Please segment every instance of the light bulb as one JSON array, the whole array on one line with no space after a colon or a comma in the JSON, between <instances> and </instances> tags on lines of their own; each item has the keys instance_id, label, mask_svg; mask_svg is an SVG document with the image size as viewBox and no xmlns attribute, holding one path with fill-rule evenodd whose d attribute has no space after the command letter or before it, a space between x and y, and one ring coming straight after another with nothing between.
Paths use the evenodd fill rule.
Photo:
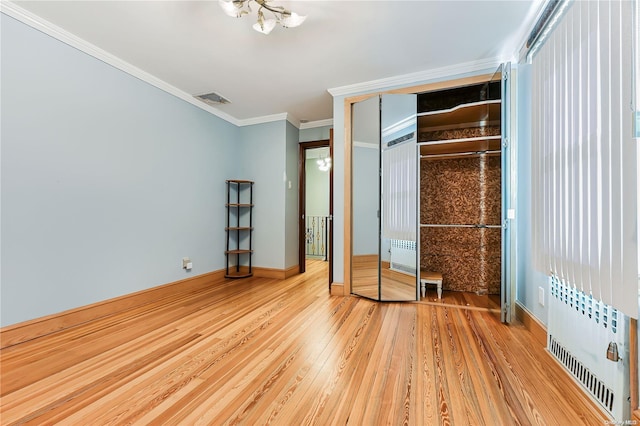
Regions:
<instances>
[{"instance_id":1,"label":"light bulb","mask_svg":"<svg viewBox=\"0 0 640 426\"><path fill-rule=\"evenodd\" d=\"M243 12L242 8L244 3L241 1L237 1L219 0L219 5L228 16L234 17L238 18L242 16Z\"/></svg>"},{"instance_id":2,"label":"light bulb","mask_svg":"<svg viewBox=\"0 0 640 426\"><path fill-rule=\"evenodd\" d=\"M284 27L293 28L291 27L296 27L300 25L305 21L306 17L307 16L301 16L294 12L293 12L289 15L288 15L281 19L281 25Z\"/></svg>"},{"instance_id":3,"label":"light bulb","mask_svg":"<svg viewBox=\"0 0 640 426\"><path fill-rule=\"evenodd\" d=\"M276 24L276 20L274 19L267 19L260 22L260 21L256 23L253 25L253 29L261 33L265 34L269 34L274 28Z\"/></svg>"}]
</instances>

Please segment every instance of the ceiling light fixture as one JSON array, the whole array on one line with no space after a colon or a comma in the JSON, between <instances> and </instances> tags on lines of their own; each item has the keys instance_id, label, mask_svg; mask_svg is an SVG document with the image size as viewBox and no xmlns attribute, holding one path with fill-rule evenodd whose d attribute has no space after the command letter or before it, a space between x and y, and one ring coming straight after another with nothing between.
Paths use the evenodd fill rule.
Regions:
<instances>
[{"instance_id":1,"label":"ceiling light fixture","mask_svg":"<svg viewBox=\"0 0 640 426\"><path fill-rule=\"evenodd\" d=\"M288 10L281 6L275 6L268 4L270 0L219 0L220 6L228 16L239 18L252 12L251 3L254 2L258 4L259 8L257 14L257 21L252 27L257 31L264 34L269 34L275 27L277 23L286 28L296 27L302 24L307 16L302 16ZM270 11L273 17L266 19L263 10Z\"/></svg>"},{"instance_id":2,"label":"ceiling light fixture","mask_svg":"<svg viewBox=\"0 0 640 426\"><path fill-rule=\"evenodd\" d=\"M331 167L331 157L326 157L322 158L319 158L317 161L318 167L319 165L319 170L324 171L328 171Z\"/></svg>"}]
</instances>

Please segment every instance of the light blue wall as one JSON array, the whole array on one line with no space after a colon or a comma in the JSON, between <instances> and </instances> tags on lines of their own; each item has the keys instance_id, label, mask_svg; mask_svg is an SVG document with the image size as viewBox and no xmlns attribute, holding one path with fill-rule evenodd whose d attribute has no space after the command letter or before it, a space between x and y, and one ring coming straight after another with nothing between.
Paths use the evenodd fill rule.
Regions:
<instances>
[{"instance_id":1,"label":"light blue wall","mask_svg":"<svg viewBox=\"0 0 640 426\"><path fill-rule=\"evenodd\" d=\"M379 169L380 155L377 146L371 144L372 148L357 146L353 147L353 187L357 188L353 193L352 203L353 213L353 255L360 255L379 254L379 222L378 218L379 202Z\"/></svg>"},{"instance_id":2,"label":"light blue wall","mask_svg":"<svg viewBox=\"0 0 640 426\"><path fill-rule=\"evenodd\" d=\"M299 253L298 248L299 244L298 233L299 227L298 212L299 208L298 203L299 188L298 169L299 145L299 130L288 121L286 124L286 171L287 179L285 193L284 217L285 223L285 231L284 268L286 269L299 264Z\"/></svg>"},{"instance_id":3,"label":"light blue wall","mask_svg":"<svg viewBox=\"0 0 640 426\"><path fill-rule=\"evenodd\" d=\"M516 271L517 277L516 300L546 325L548 316L548 284L546 274L542 271L536 270L533 260L532 236L531 229L532 196L531 145L531 66L526 64L519 64L517 71L516 111L518 155L517 162L518 174L517 191L518 195L517 206L517 238ZM543 287L545 292L545 306L538 302L539 287Z\"/></svg>"},{"instance_id":4,"label":"light blue wall","mask_svg":"<svg viewBox=\"0 0 640 426\"><path fill-rule=\"evenodd\" d=\"M296 265L298 261L298 224L297 220L298 204L298 129L286 120L242 127L240 131L240 142L235 174L238 178L254 180L254 221L253 242L254 251L253 262L256 266L281 270Z\"/></svg>"},{"instance_id":5,"label":"light blue wall","mask_svg":"<svg viewBox=\"0 0 640 426\"><path fill-rule=\"evenodd\" d=\"M254 190L254 223L253 240L254 252L253 259L254 265L267 268L281 269L285 267L284 253L286 240L285 221L286 190L289 179L286 162L286 121L278 121L269 123L247 126L240 128L240 138L242 142L239 148L239 155L236 161L237 167L233 174L241 178L255 181Z\"/></svg>"},{"instance_id":6,"label":"light blue wall","mask_svg":"<svg viewBox=\"0 0 640 426\"><path fill-rule=\"evenodd\" d=\"M238 158L239 128L23 24L3 14L1 18L2 67L1 192L1 282L1 322L3 326L50 314L215 270L224 268L224 179L235 175L234 159ZM190 274L181 269L181 258L190 255L194 266ZM267 205L278 205L277 195L261 195ZM273 179L282 182L281 166ZM275 252L270 244L264 244L266 253ZM258 188L263 191L271 183L261 183ZM283 162L284 153L281 149L277 157Z\"/></svg>"},{"instance_id":7,"label":"light blue wall","mask_svg":"<svg viewBox=\"0 0 640 426\"><path fill-rule=\"evenodd\" d=\"M328 140L330 137L330 129L334 126L323 126L319 127L305 129L301 129L299 132L299 142L305 142L323 140Z\"/></svg>"},{"instance_id":8,"label":"light blue wall","mask_svg":"<svg viewBox=\"0 0 640 426\"><path fill-rule=\"evenodd\" d=\"M3 14L1 16L2 55L1 204L1 326L17 323L224 268L226 179L250 179L255 181L254 240L254 266L281 269L297 265L297 181L298 129L285 120L239 128ZM181 269L181 259L189 255L194 267L189 273Z\"/></svg>"}]
</instances>

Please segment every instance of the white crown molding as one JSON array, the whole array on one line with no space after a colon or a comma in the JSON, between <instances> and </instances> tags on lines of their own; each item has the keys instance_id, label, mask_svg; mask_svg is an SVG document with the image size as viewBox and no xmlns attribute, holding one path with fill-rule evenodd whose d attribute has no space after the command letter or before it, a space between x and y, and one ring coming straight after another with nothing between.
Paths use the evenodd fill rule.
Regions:
<instances>
[{"instance_id":1,"label":"white crown molding","mask_svg":"<svg viewBox=\"0 0 640 426\"><path fill-rule=\"evenodd\" d=\"M290 113L280 113L271 115L239 120L238 121L238 127L246 126L284 120L289 121L293 125L300 130L328 126L333 126L333 119L327 119L310 122L301 123L299 119L298 119Z\"/></svg>"},{"instance_id":2,"label":"white crown molding","mask_svg":"<svg viewBox=\"0 0 640 426\"><path fill-rule=\"evenodd\" d=\"M371 143L359 141L353 141L352 144L353 147L357 147L371 149L379 149L379 143Z\"/></svg>"},{"instance_id":3,"label":"white crown molding","mask_svg":"<svg viewBox=\"0 0 640 426\"><path fill-rule=\"evenodd\" d=\"M490 69L497 68L503 61L499 58L491 58L487 59L474 61L407 74L381 79L328 89L328 91L333 97L353 95L360 93L369 93L384 90L393 87L399 87L415 85L419 83L442 78L450 78L457 75L483 71Z\"/></svg>"},{"instance_id":4,"label":"white crown molding","mask_svg":"<svg viewBox=\"0 0 640 426\"><path fill-rule=\"evenodd\" d=\"M321 120L310 122L301 123L299 128L302 130L327 126L333 126L333 119L323 119L325 120Z\"/></svg>"},{"instance_id":5,"label":"white crown molding","mask_svg":"<svg viewBox=\"0 0 640 426\"><path fill-rule=\"evenodd\" d=\"M381 135L383 138L388 136L394 133L399 132L409 127L416 125L417 121L416 116L409 116L381 130Z\"/></svg>"},{"instance_id":6,"label":"white crown molding","mask_svg":"<svg viewBox=\"0 0 640 426\"><path fill-rule=\"evenodd\" d=\"M287 113L280 113L276 114L245 119L237 120L236 124L240 127L253 125L260 124L277 121L281 121L285 120L290 121L295 127L296 123L288 119L290 118Z\"/></svg>"},{"instance_id":7,"label":"white crown molding","mask_svg":"<svg viewBox=\"0 0 640 426\"><path fill-rule=\"evenodd\" d=\"M288 120L298 128L299 121L285 113L240 120L205 103L195 98L190 94L179 89L119 58L55 25L7 0L0 0L0 12L5 14L68 45L77 49L120 70L152 85L226 121L239 127L249 125L282 120Z\"/></svg>"}]
</instances>

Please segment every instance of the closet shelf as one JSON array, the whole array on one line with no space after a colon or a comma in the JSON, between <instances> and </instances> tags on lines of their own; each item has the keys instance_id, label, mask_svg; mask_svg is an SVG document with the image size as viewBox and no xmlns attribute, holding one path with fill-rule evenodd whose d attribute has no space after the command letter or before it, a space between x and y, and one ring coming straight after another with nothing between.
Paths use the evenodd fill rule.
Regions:
<instances>
[{"instance_id":1,"label":"closet shelf","mask_svg":"<svg viewBox=\"0 0 640 426\"><path fill-rule=\"evenodd\" d=\"M447 141L421 142L418 144L420 148L420 155L449 154L488 151L497 151L501 150L501 136L489 136L491 137L486 137L466 139L460 139Z\"/></svg>"},{"instance_id":2,"label":"closet shelf","mask_svg":"<svg viewBox=\"0 0 640 426\"><path fill-rule=\"evenodd\" d=\"M425 128L429 128L433 130L443 130L449 128L454 128L462 123L469 123L468 127L473 127L472 123L476 123L477 128L479 123L486 125L493 122L499 122L501 114L501 100L489 100L459 105L450 109L420 113L418 115L418 127L420 132Z\"/></svg>"}]
</instances>

